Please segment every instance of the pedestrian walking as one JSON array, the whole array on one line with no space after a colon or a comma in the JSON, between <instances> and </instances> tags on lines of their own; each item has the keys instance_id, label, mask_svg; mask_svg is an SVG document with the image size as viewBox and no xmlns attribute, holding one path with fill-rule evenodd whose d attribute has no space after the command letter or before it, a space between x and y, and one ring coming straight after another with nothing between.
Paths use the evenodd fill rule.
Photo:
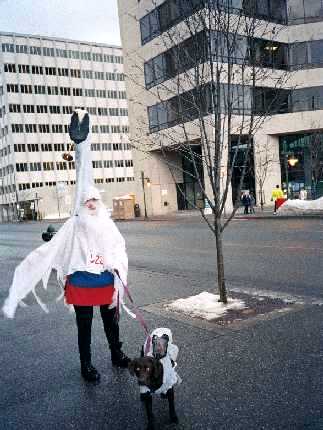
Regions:
<instances>
[{"instance_id":1,"label":"pedestrian walking","mask_svg":"<svg viewBox=\"0 0 323 430\"><path fill-rule=\"evenodd\" d=\"M89 115L84 111L73 113L70 128L70 137L76 144L76 189L73 215L63 225L51 240L30 253L16 268L13 281L3 307L4 315L12 319L20 302L31 292L44 310L49 311L36 294L35 287L41 281L46 289L52 269L56 270L58 280L67 304L74 307L75 311L78 336L78 343L82 377L90 382L100 381L100 374L92 364L91 351L91 337L93 313L93 306L99 306L105 332L111 353L112 364L121 367L127 367L129 360L121 349L122 345L119 338L118 308L123 296L122 289L127 280L128 262L124 239L115 225L102 202L100 193L94 186L92 169L91 145L89 135Z\"/></svg>"},{"instance_id":2,"label":"pedestrian walking","mask_svg":"<svg viewBox=\"0 0 323 430\"><path fill-rule=\"evenodd\" d=\"M271 200L274 201L274 215L278 214L277 213L277 199L283 198L284 196L284 194L282 190L279 185L275 185L277 186L272 190L272 195Z\"/></svg>"},{"instance_id":3,"label":"pedestrian walking","mask_svg":"<svg viewBox=\"0 0 323 430\"><path fill-rule=\"evenodd\" d=\"M244 207L244 214L248 214L249 213L250 201L250 197L249 192L245 191L243 194L242 199L242 203Z\"/></svg>"}]
</instances>

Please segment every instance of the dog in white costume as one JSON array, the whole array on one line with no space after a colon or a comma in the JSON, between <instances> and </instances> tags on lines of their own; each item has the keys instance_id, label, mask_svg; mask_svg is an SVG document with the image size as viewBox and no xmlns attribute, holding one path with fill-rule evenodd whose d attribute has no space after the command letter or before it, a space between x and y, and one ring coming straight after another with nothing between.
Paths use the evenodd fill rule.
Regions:
<instances>
[{"instance_id":1,"label":"dog in white costume","mask_svg":"<svg viewBox=\"0 0 323 430\"><path fill-rule=\"evenodd\" d=\"M174 386L181 383L181 379L176 371L176 361L179 349L173 342L171 330L167 328L157 328L148 336L142 349L142 357L131 360L128 366L131 375L136 376L140 389L140 397L145 406L148 421L148 425L147 429L153 430L155 420L152 409L152 394L159 394L164 398L168 399L170 421L174 423L178 423L178 418L175 409Z\"/></svg>"}]
</instances>

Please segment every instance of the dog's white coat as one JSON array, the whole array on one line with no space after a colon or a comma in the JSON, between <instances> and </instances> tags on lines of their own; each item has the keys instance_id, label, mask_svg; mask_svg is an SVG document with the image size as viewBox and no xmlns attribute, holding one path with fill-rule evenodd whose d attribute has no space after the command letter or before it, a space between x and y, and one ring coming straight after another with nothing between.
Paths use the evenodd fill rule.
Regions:
<instances>
[{"instance_id":1,"label":"dog's white coat","mask_svg":"<svg viewBox=\"0 0 323 430\"><path fill-rule=\"evenodd\" d=\"M150 334L150 340L156 334L159 338L165 333L169 338L168 346L167 351L167 355L159 360L163 366L163 383L159 389L153 392L155 394L166 394L168 390L178 383L179 385L182 381L175 369L176 365L173 368L172 359L175 363L178 355L179 349L176 345L172 343L173 339L171 330L167 328L157 328ZM140 386L140 393L146 393L151 391L147 386ZM152 345L150 342L150 348L148 351L147 356L153 357L152 350ZM148 339L147 337L144 347L146 351Z\"/></svg>"}]
</instances>

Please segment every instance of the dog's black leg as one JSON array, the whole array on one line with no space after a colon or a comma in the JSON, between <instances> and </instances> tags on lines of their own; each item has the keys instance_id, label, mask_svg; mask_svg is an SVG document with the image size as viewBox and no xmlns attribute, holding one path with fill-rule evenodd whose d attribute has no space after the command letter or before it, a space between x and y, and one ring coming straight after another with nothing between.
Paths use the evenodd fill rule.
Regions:
<instances>
[{"instance_id":1,"label":"dog's black leg","mask_svg":"<svg viewBox=\"0 0 323 430\"><path fill-rule=\"evenodd\" d=\"M145 402L144 403L145 408L148 421L148 423L147 430L154 430L154 418L152 410L152 396L150 393L140 394L141 401Z\"/></svg>"},{"instance_id":2,"label":"dog's black leg","mask_svg":"<svg viewBox=\"0 0 323 430\"><path fill-rule=\"evenodd\" d=\"M171 388L167 391L167 395L169 407L169 413L171 422L177 424L179 420L178 419L175 409L174 398L174 390L175 389Z\"/></svg>"}]
</instances>

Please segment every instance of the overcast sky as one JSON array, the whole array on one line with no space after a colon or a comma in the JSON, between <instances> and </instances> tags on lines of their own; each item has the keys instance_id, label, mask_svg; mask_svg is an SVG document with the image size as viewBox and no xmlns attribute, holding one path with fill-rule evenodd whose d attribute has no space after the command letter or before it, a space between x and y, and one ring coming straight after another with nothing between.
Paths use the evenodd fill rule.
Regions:
<instances>
[{"instance_id":1,"label":"overcast sky","mask_svg":"<svg viewBox=\"0 0 323 430\"><path fill-rule=\"evenodd\" d=\"M120 45L120 40L117 9L117 0L4 0L0 0L0 31L20 33L34 34L105 43L116 45Z\"/></svg>"}]
</instances>

